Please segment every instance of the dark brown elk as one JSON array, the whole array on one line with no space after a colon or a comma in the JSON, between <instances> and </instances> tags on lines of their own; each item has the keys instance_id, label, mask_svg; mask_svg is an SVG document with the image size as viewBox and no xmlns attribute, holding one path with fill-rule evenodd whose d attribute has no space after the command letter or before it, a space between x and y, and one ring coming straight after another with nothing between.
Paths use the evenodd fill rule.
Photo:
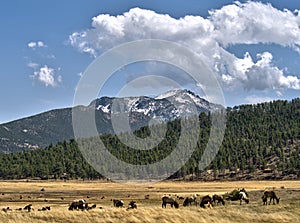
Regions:
<instances>
[{"instance_id":1,"label":"dark brown elk","mask_svg":"<svg viewBox=\"0 0 300 223\"><path fill-rule=\"evenodd\" d=\"M23 209L28 211L29 213L32 209L32 204L27 204L29 205L26 205Z\"/></svg>"},{"instance_id":2,"label":"dark brown elk","mask_svg":"<svg viewBox=\"0 0 300 223\"><path fill-rule=\"evenodd\" d=\"M131 201L128 206L127 210L132 209L137 209L137 205L135 201Z\"/></svg>"},{"instance_id":3,"label":"dark brown elk","mask_svg":"<svg viewBox=\"0 0 300 223\"><path fill-rule=\"evenodd\" d=\"M212 201L214 201L211 199L213 198L208 195L207 195L203 197L200 202L200 207L203 208L207 208L205 207L211 208Z\"/></svg>"},{"instance_id":4,"label":"dark brown elk","mask_svg":"<svg viewBox=\"0 0 300 223\"><path fill-rule=\"evenodd\" d=\"M192 203L196 205L197 205L197 200L196 202L197 196L198 195L193 195L189 197L186 197L183 203L183 206L187 207L185 206L191 206L192 204Z\"/></svg>"},{"instance_id":5,"label":"dark brown elk","mask_svg":"<svg viewBox=\"0 0 300 223\"><path fill-rule=\"evenodd\" d=\"M225 205L225 202L223 198L221 198L223 197L216 194L213 194L212 199L213 204L217 205L221 203L223 205Z\"/></svg>"},{"instance_id":6,"label":"dark brown elk","mask_svg":"<svg viewBox=\"0 0 300 223\"><path fill-rule=\"evenodd\" d=\"M171 207L179 208L179 204L175 199L170 196L168 196L164 195L162 198L162 208L166 208L166 205L169 204L171 205Z\"/></svg>"},{"instance_id":7,"label":"dark brown elk","mask_svg":"<svg viewBox=\"0 0 300 223\"><path fill-rule=\"evenodd\" d=\"M51 207L49 206L45 206L47 207L43 207L40 209L37 210L39 211L44 211L51 210Z\"/></svg>"},{"instance_id":8,"label":"dark brown elk","mask_svg":"<svg viewBox=\"0 0 300 223\"><path fill-rule=\"evenodd\" d=\"M275 204L275 199L277 204L278 204L280 200L279 196L278 198L275 192L273 191L264 191L264 193L262 197L263 203L265 205L267 205L267 199L270 198L269 202L269 206L272 200L273 200L273 204Z\"/></svg>"},{"instance_id":9,"label":"dark brown elk","mask_svg":"<svg viewBox=\"0 0 300 223\"><path fill-rule=\"evenodd\" d=\"M81 200L75 200L70 204L69 209L70 210L80 210L78 209L82 210L86 209L88 205L84 199L79 199Z\"/></svg>"},{"instance_id":10,"label":"dark brown elk","mask_svg":"<svg viewBox=\"0 0 300 223\"><path fill-rule=\"evenodd\" d=\"M114 207L123 207L124 203L122 200L113 199L113 201L112 199Z\"/></svg>"}]
</instances>

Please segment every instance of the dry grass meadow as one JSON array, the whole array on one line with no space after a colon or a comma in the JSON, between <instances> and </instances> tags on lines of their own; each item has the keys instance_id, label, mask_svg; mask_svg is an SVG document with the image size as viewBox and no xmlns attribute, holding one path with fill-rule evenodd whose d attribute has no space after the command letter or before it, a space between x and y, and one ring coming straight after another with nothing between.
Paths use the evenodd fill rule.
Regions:
<instances>
[{"instance_id":1,"label":"dry grass meadow","mask_svg":"<svg viewBox=\"0 0 300 223\"><path fill-rule=\"evenodd\" d=\"M245 223L250 222L299 222L300 216L300 181L259 181L225 182L161 182L147 185L125 184L97 181L88 181L84 182L80 181L55 182L47 181L0 181L0 222L85 222L120 222L125 223L130 222L134 223L145 222L158 222L162 223L167 222L181 223L186 222L207 222L211 223L216 222L241 222ZM211 209L203 209L198 206L183 207L181 199L179 209L174 209L169 206L165 209L161 208L161 195L166 194L185 196L196 194L200 194L199 200L204 195L216 193L221 194L243 187L249 191L250 203L247 205L243 204L240 206L238 201L234 202L227 202L225 206L216 206ZM71 200L85 198L91 204L96 204L97 208L87 211L69 211L68 208ZM267 188L273 188L281 199L278 205L272 205L263 206L261 199L262 191ZM125 202L125 208L114 208L112 202L112 198L121 199ZM127 205L132 200L136 200L138 207L137 209L126 210ZM20 211L16 209L23 208L26 204L31 204L34 209L31 213L24 210ZM51 211L38 211L41 207L50 206ZM8 206L11 211L4 211ZM145 195L149 195L149 199L145 199Z\"/></svg>"}]
</instances>

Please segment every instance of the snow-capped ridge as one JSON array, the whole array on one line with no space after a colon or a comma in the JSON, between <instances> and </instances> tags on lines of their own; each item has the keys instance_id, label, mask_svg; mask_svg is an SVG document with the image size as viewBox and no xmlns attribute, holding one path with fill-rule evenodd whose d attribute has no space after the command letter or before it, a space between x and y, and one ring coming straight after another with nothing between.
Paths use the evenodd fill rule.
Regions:
<instances>
[{"instance_id":1,"label":"snow-capped ridge","mask_svg":"<svg viewBox=\"0 0 300 223\"><path fill-rule=\"evenodd\" d=\"M204 99L200 97L193 92L188 90L177 89L173 89L157 96L153 98L148 96L116 98L110 97L102 97L93 101L90 105L94 107L97 110L109 115L112 114L124 113L128 113L134 119L133 117L137 117L141 118L141 115L150 118L159 118L165 121L171 121L183 117L192 115L199 114L203 112L207 113L213 110L217 106L215 106Z\"/></svg>"}]
</instances>

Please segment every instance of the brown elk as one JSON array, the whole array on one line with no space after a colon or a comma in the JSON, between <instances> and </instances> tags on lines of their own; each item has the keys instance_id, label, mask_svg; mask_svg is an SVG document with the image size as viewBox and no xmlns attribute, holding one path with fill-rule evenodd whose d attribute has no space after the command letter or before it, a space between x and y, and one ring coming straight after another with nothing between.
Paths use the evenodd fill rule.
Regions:
<instances>
[{"instance_id":1,"label":"brown elk","mask_svg":"<svg viewBox=\"0 0 300 223\"><path fill-rule=\"evenodd\" d=\"M272 200L273 200L273 204L275 204L275 199L277 203L278 204L280 200L279 196L278 198L274 191L264 191L264 194L262 195L263 205L267 205L267 199L270 198L269 202L269 206Z\"/></svg>"},{"instance_id":2,"label":"brown elk","mask_svg":"<svg viewBox=\"0 0 300 223\"><path fill-rule=\"evenodd\" d=\"M198 195L193 195L189 197L186 197L183 203L183 206L191 206L192 204L192 203L196 205L197 205L197 200L196 202L197 196Z\"/></svg>"},{"instance_id":3,"label":"brown elk","mask_svg":"<svg viewBox=\"0 0 300 223\"><path fill-rule=\"evenodd\" d=\"M211 205L213 201L211 196L207 195L205 196L201 199L200 206L200 207L205 208L210 208L212 207Z\"/></svg>"},{"instance_id":4,"label":"brown elk","mask_svg":"<svg viewBox=\"0 0 300 223\"><path fill-rule=\"evenodd\" d=\"M225 205L225 202L223 198L221 198L223 197L216 194L213 194L212 198L212 202L215 204L217 204L217 205L221 203L223 205Z\"/></svg>"},{"instance_id":5,"label":"brown elk","mask_svg":"<svg viewBox=\"0 0 300 223\"><path fill-rule=\"evenodd\" d=\"M137 206L136 201L131 201L128 206L127 210L132 209L137 209Z\"/></svg>"},{"instance_id":6,"label":"brown elk","mask_svg":"<svg viewBox=\"0 0 300 223\"><path fill-rule=\"evenodd\" d=\"M86 209L88 205L84 199L79 199L81 200L75 200L70 204L69 209L70 210L82 210Z\"/></svg>"},{"instance_id":7,"label":"brown elk","mask_svg":"<svg viewBox=\"0 0 300 223\"><path fill-rule=\"evenodd\" d=\"M170 196L168 196L164 195L162 198L162 207L165 208L166 208L166 205L169 204L171 205L171 207L179 208L179 204L175 199Z\"/></svg>"},{"instance_id":8,"label":"brown elk","mask_svg":"<svg viewBox=\"0 0 300 223\"><path fill-rule=\"evenodd\" d=\"M123 207L124 203L122 200L113 199L113 201L112 199L114 207Z\"/></svg>"}]
</instances>

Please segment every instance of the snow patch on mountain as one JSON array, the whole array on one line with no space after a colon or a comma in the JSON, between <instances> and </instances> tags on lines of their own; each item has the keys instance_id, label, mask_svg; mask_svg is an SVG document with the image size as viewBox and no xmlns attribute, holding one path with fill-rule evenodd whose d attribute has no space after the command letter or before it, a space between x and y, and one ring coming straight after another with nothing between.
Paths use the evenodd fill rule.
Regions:
<instances>
[{"instance_id":1,"label":"snow patch on mountain","mask_svg":"<svg viewBox=\"0 0 300 223\"><path fill-rule=\"evenodd\" d=\"M105 113L110 113L110 104L106 104L108 105L103 106L105 105L97 105L99 106L95 109L97 110L101 110Z\"/></svg>"},{"instance_id":2,"label":"snow patch on mountain","mask_svg":"<svg viewBox=\"0 0 300 223\"><path fill-rule=\"evenodd\" d=\"M171 121L183 117L198 114L202 112L208 113L214 109L215 105L211 104L206 100L201 98L197 95L192 92L187 90L175 89L159 95L153 98L145 96L137 97L112 98L106 97L99 98L92 102L90 106L94 106L96 110L100 110L105 113L108 114L128 113L133 119L140 119L142 115L151 119L154 118L159 118L165 121Z\"/></svg>"}]
</instances>

